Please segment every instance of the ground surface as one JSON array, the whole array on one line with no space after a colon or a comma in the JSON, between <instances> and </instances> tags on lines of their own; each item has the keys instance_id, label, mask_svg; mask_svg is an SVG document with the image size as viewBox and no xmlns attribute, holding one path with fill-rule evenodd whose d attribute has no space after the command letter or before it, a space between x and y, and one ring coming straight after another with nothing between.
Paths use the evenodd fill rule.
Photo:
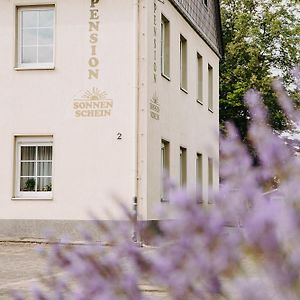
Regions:
<instances>
[{"instance_id":1,"label":"ground surface","mask_svg":"<svg viewBox=\"0 0 300 300\"><path fill-rule=\"evenodd\" d=\"M46 244L28 243L0 242L0 300L7 300L12 299L11 292L16 291L23 293L27 295L27 299L31 299L28 292L33 285L38 283L41 276L44 272L46 267L46 262L40 255L37 250L37 246L42 247L49 248L50 246ZM150 286L143 284L140 288L147 294L152 296L155 299L167 299L164 293L156 287Z\"/></svg>"},{"instance_id":2,"label":"ground surface","mask_svg":"<svg viewBox=\"0 0 300 300\"><path fill-rule=\"evenodd\" d=\"M45 262L41 256L35 251L37 244L29 243L31 244L21 243L6 243L0 243L0 299L2 300L11 299L10 293L12 290L23 291L27 291L32 285L38 281L39 275L45 268Z\"/></svg>"}]
</instances>

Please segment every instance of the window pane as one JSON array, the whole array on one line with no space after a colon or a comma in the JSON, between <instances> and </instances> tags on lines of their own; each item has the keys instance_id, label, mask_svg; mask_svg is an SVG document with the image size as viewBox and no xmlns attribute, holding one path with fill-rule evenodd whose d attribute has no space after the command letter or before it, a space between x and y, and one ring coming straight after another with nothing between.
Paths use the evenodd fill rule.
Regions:
<instances>
[{"instance_id":1,"label":"window pane","mask_svg":"<svg viewBox=\"0 0 300 300\"><path fill-rule=\"evenodd\" d=\"M182 187L186 184L187 178L187 160L186 149L181 147L180 147L180 186Z\"/></svg>"},{"instance_id":2,"label":"window pane","mask_svg":"<svg viewBox=\"0 0 300 300\"><path fill-rule=\"evenodd\" d=\"M212 112L213 110L213 70L212 66L208 65L208 107Z\"/></svg>"},{"instance_id":3,"label":"window pane","mask_svg":"<svg viewBox=\"0 0 300 300\"><path fill-rule=\"evenodd\" d=\"M36 63L37 61L37 47L24 47L23 50L22 63Z\"/></svg>"},{"instance_id":4,"label":"window pane","mask_svg":"<svg viewBox=\"0 0 300 300\"><path fill-rule=\"evenodd\" d=\"M21 176L32 176L36 175L34 174L35 172L34 167L35 169L35 163L33 162L21 162Z\"/></svg>"},{"instance_id":5,"label":"window pane","mask_svg":"<svg viewBox=\"0 0 300 300\"><path fill-rule=\"evenodd\" d=\"M41 28L40 30L39 28L38 39L38 44L41 45L52 45L53 43L53 29L51 28Z\"/></svg>"},{"instance_id":6,"label":"window pane","mask_svg":"<svg viewBox=\"0 0 300 300\"><path fill-rule=\"evenodd\" d=\"M167 201L167 191L164 186L162 178L169 175L170 171L169 164L170 166L170 157L169 146L169 142L165 141L166 140L161 140L161 183L161 187L160 191L161 201Z\"/></svg>"},{"instance_id":7,"label":"window pane","mask_svg":"<svg viewBox=\"0 0 300 300\"><path fill-rule=\"evenodd\" d=\"M39 27L53 27L53 20L54 14L53 10L41 10L39 13Z\"/></svg>"},{"instance_id":8,"label":"window pane","mask_svg":"<svg viewBox=\"0 0 300 300\"><path fill-rule=\"evenodd\" d=\"M162 20L161 27L161 64L162 74L165 75L170 76L170 27L169 22L162 14L161 18Z\"/></svg>"},{"instance_id":9,"label":"window pane","mask_svg":"<svg viewBox=\"0 0 300 300\"><path fill-rule=\"evenodd\" d=\"M37 185L37 191L51 191L52 189L52 178L47 177L44 177L36 179L38 180Z\"/></svg>"},{"instance_id":10,"label":"window pane","mask_svg":"<svg viewBox=\"0 0 300 300\"><path fill-rule=\"evenodd\" d=\"M22 12L22 27L24 28L33 27L37 27L37 21L38 11L33 11L27 10Z\"/></svg>"},{"instance_id":11,"label":"window pane","mask_svg":"<svg viewBox=\"0 0 300 300\"><path fill-rule=\"evenodd\" d=\"M201 102L203 101L203 76L202 74L203 70L203 66L202 57L201 55L197 53L197 64L198 72L197 89L197 100Z\"/></svg>"},{"instance_id":12,"label":"window pane","mask_svg":"<svg viewBox=\"0 0 300 300\"><path fill-rule=\"evenodd\" d=\"M165 158L165 150L163 146L161 149L161 167L162 175L164 172Z\"/></svg>"},{"instance_id":13,"label":"window pane","mask_svg":"<svg viewBox=\"0 0 300 300\"><path fill-rule=\"evenodd\" d=\"M180 36L180 72L181 78L180 76L181 84L181 88L184 88L182 89L187 90L187 40L182 36Z\"/></svg>"},{"instance_id":14,"label":"window pane","mask_svg":"<svg viewBox=\"0 0 300 300\"><path fill-rule=\"evenodd\" d=\"M37 29L23 29L22 44L23 46L30 45L37 45Z\"/></svg>"},{"instance_id":15,"label":"window pane","mask_svg":"<svg viewBox=\"0 0 300 300\"><path fill-rule=\"evenodd\" d=\"M22 146L21 149L21 160L35 160L35 155L36 147L34 146Z\"/></svg>"},{"instance_id":16,"label":"window pane","mask_svg":"<svg viewBox=\"0 0 300 300\"><path fill-rule=\"evenodd\" d=\"M208 158L208 181L209 187L213 187L213 162L212 158Z\"/></svg>"},{"instance_id":17,"label":"window pane","mask_svg":"<svg viewBox=\"0 0 300 300\"><path fill-rule=\"evenodd\" d=\"M203 182L203 173L202 169L203 167L202 156L201 154L197 154L196 166L196 170L197 184L201 186L201 188L203 184L202 180Z\"/></svg>"},{"instance_id":18,"label":"window pane","mask_svg":"<svg viewBox=\"0 0 300 300\"><path fill-rule=\"evenodd\" d=\"M20 178L20 191L35 191L35 185L36 183L34 178L25 177L21 177L23 178Z\"/></svg>"},{"instance_id":19,"label":"window pane","mask_svg":"<svg viewBox=\"0 0 300 300\"><path fill-rule=\"evenodd\" d=\"M41 63L49 63L53 62L53 48L51 45L50 47L46 46L42 46L38 47L38 62Z\"/></svg>"},{"instance_id":20,"label":"window pane","mask_svg":"<svg viewBox=\"0 0 300 300\"><path fill-rule=\"evenodd\" d=\"M42 163L37 163L37 176L51 176L52 174L52 163L50 162L44 162Z\"/></svg>"},{"instance_id":21,"label":"window pane","mask_svg":"<svg viewBox=\"0 0 300 300\"><path fill-rule=\"evenodd\" d=\"M38 160L52 160L52 146L39 146L38 149Z\"/></svg>"}]
</instances>

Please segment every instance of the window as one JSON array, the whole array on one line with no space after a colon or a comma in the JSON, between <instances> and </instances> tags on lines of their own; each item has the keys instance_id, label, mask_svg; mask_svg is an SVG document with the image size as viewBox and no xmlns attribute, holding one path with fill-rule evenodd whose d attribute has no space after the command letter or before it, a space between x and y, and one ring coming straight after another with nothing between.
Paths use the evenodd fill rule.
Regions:
<instances>
[{"instance_id":1,"label":"window","mask_svg":"<svg viewBox=\"0 0 300 300\"><path fill-rule=\"evenodd\" d=\"M197 198L197 203L203 203L203 161L202 154L198 153L197 152L196 161L196 182L197 190L199 193L199 198Z\"/></svg>"},{"instance_id":2,"label":"window","mask_svg":"<svg viewBox=\"0 0 300 300\"><path fill-rule=\"evenodd\" d=\"M214 174L213 173L214 169L213 171L213 160L212 158L208 158L208 182L209 192L210 190L209 194L208 203L213 203L212 193L213 187L214 189L213 184L214 184L213 179Z\"/></svg>"},{"instance_id":3,"label":"window","mask_svg":"<svg viewBox=\"0 0 300 300\"><path fill-rule=\"evenodd\" d=\"M170 159L169 142L162 140L161 143L161 201L167 201L167 197L166 192L163 181L163 179L165 176L169 176L170 166Z\"/></svg>"},{"instance_id":4,"label":"window","mask_svg":"<svg viewBox=\"0 0 300 300\"><path fill-rule=\"evenodd\" d=\"M208 4L208 0L203 0L203 3L207 8Z\"/></svg>"},{"instance_id":5,"label":"window","mask_svg":"<svg viewBox=\"0 0 300 300\"><path fill-rule=\"evenodd\" d=\"M181 34L180 36L180 87L185 91L187 91L187 41Z\"/></svg>"},{"instance_id":6,"label":"window","mask_svg":"<svg viewBox=\"0 0 300 300\"><path fill-rule=\"evenodd\" d=\"M212 113L213 111L213 68L208 63L208 108Z\"/></svg>"},{"instance_id":7,"label":"window","mask_svg":"<svg viewBox=\"0 0 300 300\"><path fill-rule=\"evenodd\" d=\"M180 147L180 186L183 187L186 185L187 179L187 161L186 148Z\"/></svg>"},{"instance_id":8,"label":"window","mask_svg":"<svg viewBox=\"0 0 300 300\"><path fill-rule=\"evenodd\" d=\"M199 103L203 103L203 64L202 57L198 52L197 55L197 100Z\"/></svg>"},{"instance_id":9,"label":"window","mask_svg":"<svg viewBox=\"0 0 300 300\"><path fill-rule=\"evenodd\" d=\"M51 198L52 194L52 138L48 137L16 137L16 186L15 196L21 198Z\"/></svg>"},{"instance_id":10,"label":"window","mask_svg":"<svg viewBox=\"0 0 300 300\"><path fill-rule=\"evenodd\" d=\"M213 160L212 158L208 158L208 182L209 188L213 188Z\"/></svg>"},{"instance_id":11,"label":"window","mask_svg":"<svg viewBox=\"0 0 300 300\"><path fill-rule=\"evenodd\" d=\"M18 67L33 68L52 68L54 65L54 6L43 6L39 7L31 6L26 7L18 7L18 57Z\"/></svg>"},{"instance_id":12,"label":"window","mask_svg":"<svg viewBox=\"0 0 300 300\"><path fill-rule=\"evenodd\" d=\"M168 79L170 76L170 27L169 22L162 14L161 19L161 74L167 77Z\"/></svg>"},{"instance_id":13,"label":"window","mask_svg":"<svg viewBox=\"0 0 300 300\"><path fill-rule=\"evenodd\" d=\"M197 189L200 194L200 198L198 202L202 202L203 190L203 159L202 154L197 153L196 160L196 177Z\"/></svg>"}]
</instances>

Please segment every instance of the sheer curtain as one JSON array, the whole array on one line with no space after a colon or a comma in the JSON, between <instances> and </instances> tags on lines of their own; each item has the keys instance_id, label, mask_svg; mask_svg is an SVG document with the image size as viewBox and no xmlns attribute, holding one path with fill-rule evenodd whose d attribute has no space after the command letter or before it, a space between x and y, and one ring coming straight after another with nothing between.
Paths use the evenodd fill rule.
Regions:
<instances>
[{"instance_id":1,"label":"sheer curtain","mask_svg":"<svg viewBox=\"0 0 300 300\"><path fill-rule=\"evenodd\" d=\"M52 146L40 146L38 147L37 156L37 191L51 191L52 189Z\"/></svg>"},{"instance_id":2,"label":"sheer curtain","mask_svg":"<svg viewBox=\"0 0 300 300\"><path fill-rule=\"evenodd\" d=\"M21 154L20 187L21 191L52 191L52 146L21 146Z\"/></svg>"}]
</instances>

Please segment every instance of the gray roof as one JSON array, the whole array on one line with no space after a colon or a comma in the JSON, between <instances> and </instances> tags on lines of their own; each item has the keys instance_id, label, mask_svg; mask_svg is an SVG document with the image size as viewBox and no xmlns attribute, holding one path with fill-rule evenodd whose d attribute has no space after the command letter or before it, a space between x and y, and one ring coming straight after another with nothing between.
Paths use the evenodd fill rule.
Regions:
<instances>
[{"instance_id":1,"label":"gray roof","mask_svg":"<svg viewBox=\"0 0 300 300\"><path fill-rule=\"evenodd\" d=\"M204 0L169 0L176 8L181 14L190 24L194 29L205 41L220 58L223 54L222 35L221 25L220 10L220 5L219 0L207 0L207 7Z\"/></svg>"}]
</instances>

